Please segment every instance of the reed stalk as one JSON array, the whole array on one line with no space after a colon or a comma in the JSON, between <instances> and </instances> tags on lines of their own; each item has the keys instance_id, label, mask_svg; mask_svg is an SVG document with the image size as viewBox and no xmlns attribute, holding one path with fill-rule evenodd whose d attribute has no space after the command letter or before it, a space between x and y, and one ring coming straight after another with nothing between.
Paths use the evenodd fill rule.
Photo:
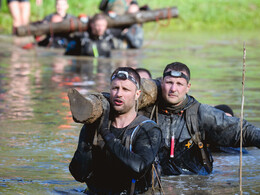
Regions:
<instances>
[{"instance_id":1,"label":"reed stalk","mask_svg":"<svg viewBox=\"0 0 260 195\"><path fill-rule=\"evenodd\" d=\"M244 104L244 93L245 79L246 63L245 64L246 60L246 52L245 43L244 41L243 48L243 63L242 80L242 96L241 107L241 111L240 124L241 128L240 143L240 195L244 194L243 193L242 186L242 154L243 138L243 120Z\"/></svg>"}]
</instances>

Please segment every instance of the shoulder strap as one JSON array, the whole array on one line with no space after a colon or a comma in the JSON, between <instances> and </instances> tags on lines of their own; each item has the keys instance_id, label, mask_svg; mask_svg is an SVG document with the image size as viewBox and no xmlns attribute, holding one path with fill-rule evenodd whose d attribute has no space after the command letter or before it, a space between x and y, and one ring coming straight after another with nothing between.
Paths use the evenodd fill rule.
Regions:
<instances>
[{"instance_id":1,"label":"shoulder strap","mask_svg":"<svg viewBox=\"0 0 260 195\"><path fill-rule=\"evenodd\" d=\"M198 117L197 115L200 104L200 103L196 101L192 106L187 109L185 114L186 122L188 129L192 137L192 139L198 146L198 142L199 144L201 138L200 133L198 129Z\"/></svg>"},{"instance_id":2,"label":"shoulder strap","mask_svg":"<svg viewBox=\"0 0 260 195\"><path fill-rule=\"evenodd\" d=\"M127 136L131 138L129 138L129 150L132 151L132 149L133 141L140 128L144 125L143 124L150 122L156 124L153 120L147 120L143 121L140 125L136 126L136 127L133 131L130 136ZM128 138L126 140L126 145L127 143L128 145L127 140L128 142Z\"/></svg>"},{"instance_id":3,"label":"shoulder strap","mask_svg":"<svg viewBox=\"0 0 260 195\"><path fill-rule=\"evenodd\" d=\"M212 171L212 164L209 159L205 152L204 146L201 140L201 132L199 131L198 122L198 115L197 115L200 104L200 103L196 101L190 108L186 110L186 116L185 114L187 126L190 133L192 137L192 139L199 148L200 150L204 168L206 169L208 173L211 173Z\"/></svg>"},{"instance_id":4,"label":"shoulder strap","mask_svg":"<svg viewBox=\"0 0 260 195\"><path fill-rule=\"evenodd\" d=\"M134 128L144 121L146 121L148 118L142 115L138 115L134 120L128 127L127 129L131 129Z\"/></svg>"},{"instance_id":5,"label":"shoulder strap","mask_svg":"<svg viewBox=\"0 0 260 195\"><path fill-rule=\"evenodd\" d=\"M131 129L134 128L134 130L130 133L132 134L126 134L125 143L125 147L131 151L132 151L132 147L133 141L140 128L142 127L142 125L148 122L152 122L152 123L156 124L153 120L147 119L147 117L140 115L134 120L135 121L131 123L127 129Z\"/></svg>"},{"instance_id":6,"label":"shoulder strap","mask_svg":"<svg viewBox=\"0 0 260 195\"><path fill-rule=\"evenodd\" d=\"M132 151L132 145L136 135L142 126L146 123L150 122L156 124L156 122L152 120L148 119L145 117L141 115L138 117L142 117L136 120L138 121L142 121L140 120L144 120L142 122L137 125L134 129L131 134L128 134L126 138L125 147L131 151ZM135 185L136 181L137 180L133 179L131 184L130 195L133 195L135 190ZM158 182L160 179L161 178L158 178ZM155 168L154 171L157 171ZM147 119L148 120L145 120L142 119L146 119ZM153 174L153 170L152 168L152 172ZM153 181L153 185L154 187L154 183ZM151 165L154 166L154 165L155 164ZM152 178L153 180L155 179L153 178Z\"/></svg>"}]
</instances>

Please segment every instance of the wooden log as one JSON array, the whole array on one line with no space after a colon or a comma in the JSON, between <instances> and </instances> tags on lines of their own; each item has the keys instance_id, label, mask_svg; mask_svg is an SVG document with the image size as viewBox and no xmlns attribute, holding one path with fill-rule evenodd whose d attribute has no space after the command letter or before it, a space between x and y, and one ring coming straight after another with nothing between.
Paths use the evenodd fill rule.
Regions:
<instances>
[{"instance_id":1,"label":"wooden log","mask_svg":"<svg viewBox=\"0 0 260 195\"><path fill-rule=\"evenodd\" d=\"M141 11L136 13L127 14L113 18L107 16L108 26L110 28L121 28L129 26L136 23L143 23L160 20L174 18L178 17L178 10L175 6L170 8L164 8L152 10L145 11ZM50 34L61 33L68 33L78 31L85 31L88 27L88 23L81 22L80 19L67 19L61 22L57 23L46 23L30 24L25 26L21 26L17 28L16 33L17 36L29 36L34 35L38 36L50 33Z\"/></svg>"},{"instance_id":2,"label":"wooden log","mask_svg":"<svg viewBox=\"0 0 260 195\"><path fill-rule=\"evenodd\" d=\"M141 88L142 92L140 98L139 96L139 100L138 109L140 109L155 103L157 99L157 92L158 94L157 86L154 80L148 79L141 79Z\"/></svg>"},{"instance_id":3,"label":"wooden log","mask_svg":"<svg viewBox=\"0 0 260 195\"><path fill-rule=\"evenodd\" d=\"M178 17L178 11L177 7L173 7L169 8L164 8L153 10L146 11L142 11L135 13L127 14L123 15L113 18L108 17L108 27L115 28L119 28L129 26L133 24L138 23L140 24L148 22L161 20L166 19L174 18Z\"/></svg>"},{"instance_id":4,"label":"wooden log","mask_svg":"<svg viewBox=\"0 0 260 195\"><path fill-rule=\"evenodd\" d=\"M25 26L21 26L17 28L16 33L17 36L29 36L33 35L38 36L46 34L66 33L68 33L78 31L86 31L88 27L88 23L84 23L80 21L81 20L74 18L70 18L72 19L66 19L61 22L55 23L50 22L48 23L44 23L30 24Z\"/></svg>"},{"instance_id":5,"label":"wooden log","mask_svg":"<svg viewBox=\"0 0 260 195\"><path fill-rule=\"evenodd\" d=\"M76 89L69 89L68 94L70 106L70 108L74 121L78 123L85 123L89 124L92 123L101 116L103 111L101 99L98 97L102 95L101 93L95 94L90 94L85 97L79 93ZM154 104L157 98L157 87L156 83L152 80L148 79L142 79L141 85L142 93L142 94L139 99L138 109Z\"/></svg>"},{"instance_id":6,"label":"wooden log","mask_svg":"<svg viewBox=\"0 0 260 195\"><path fill-rule=\"evenodd\" d=\"M103 111L102 104L101 100L98 98L98 94L91 94L86 97L86 98L82 95L75 89L69 89L68 92L68 94L70 106L71 111L74 121L78 123L92 123L98 118L101 116Z\"/></svg>"}]
</instances>

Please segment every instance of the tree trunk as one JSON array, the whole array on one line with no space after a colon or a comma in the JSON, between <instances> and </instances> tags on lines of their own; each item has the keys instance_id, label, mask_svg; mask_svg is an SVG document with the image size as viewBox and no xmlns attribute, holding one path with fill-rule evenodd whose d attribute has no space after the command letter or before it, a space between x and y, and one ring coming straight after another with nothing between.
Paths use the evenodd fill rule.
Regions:
<instances>
[{"instance_id":1,"label":"tree trunk","mask_svg":"<svg viewBox=\"0 0 260 195\"><path fill-rule=\"evenodd\" d=\"M101 99L97 96L99 96L103 95L100 93L94 94L90 94L85 97L80 94L76 89L69 89L68 94L70 104L70 108L74 121L78 123L88 123L88 124L92 123L101 116L103 111ZM142 91L142 94L139 99L138 109L154 104L157 98L157 87L156 83L152 80L148 79L142 79L141 87Z\"/></svg>"},{"instance_id":2,"label":"tree trunk","mask_svg":"<svg viewBox=\"0 0 260 195\"><path fill-rule=\"evenodd\" d=\"M133 24L138 23L144 23L152 21L156 21L166 19L174 18L178 17L178 10L175 6L170 8L165 8L153 10L136 12L138 13L127 14L113 18L107 16L108 26L110 28L120 28L127 27ZM88 27L88 23L84 23L77 19L67 19L63 21L58 23L46 23L30 24L26 26L21 26L17 28L16 35L19 36L29 36L34 35L39 36L44 34L67 33L78 31L85 31Z\"/></svg>"}]
</instances>

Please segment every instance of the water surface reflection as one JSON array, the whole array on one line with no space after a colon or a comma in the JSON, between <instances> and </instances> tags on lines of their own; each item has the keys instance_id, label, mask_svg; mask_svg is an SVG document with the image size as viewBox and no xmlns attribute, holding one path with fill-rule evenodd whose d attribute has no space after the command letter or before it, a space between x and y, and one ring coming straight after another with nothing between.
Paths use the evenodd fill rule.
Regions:
<instances>
[{"instance_id":1,"label":"water surface reflection","mask_svg":"<svg viewBox=\"0 0 260 195\"><path fill-rule=\"evenodd\" d=\"M76 148L81 124L74 123L71 116L67 94L68 88L75 88L83 94L108 90L110 73L118 66L144 67L150 69L154 77L160 76L165 65L173 61L181 61L190 65L192 73L192 87L191 94L196 97L199 101L213 105L224 103L229 104L234 110L236 117L240 114L241 90L242 46L241 36L232 34L223 36L216 34L194 35L191 39L183 33L163 36L142 50L114 51L112 59L96 59L85 57L77 57L63 56L63 50L36 48L32 50L26 50L13 46L10 38L0 37L0 143L1 150L0 169L0 193L7 194L80 194L86 185L75 182L68 170L68 165ZM239 155L214 154L214 173L208 176L185 175L181 176L163 177L163 183L165 194L239 194ZM247 45L247 59L245 117L254 124L260 127L260 85L259 46L260 40L256 40L254 36L246 35ZM244 194L257 194L260 190L258 183L260 182L260 150L254 148L248 148L249 154L243 156L243 186Z\"/></svg>"}]
</instances>

